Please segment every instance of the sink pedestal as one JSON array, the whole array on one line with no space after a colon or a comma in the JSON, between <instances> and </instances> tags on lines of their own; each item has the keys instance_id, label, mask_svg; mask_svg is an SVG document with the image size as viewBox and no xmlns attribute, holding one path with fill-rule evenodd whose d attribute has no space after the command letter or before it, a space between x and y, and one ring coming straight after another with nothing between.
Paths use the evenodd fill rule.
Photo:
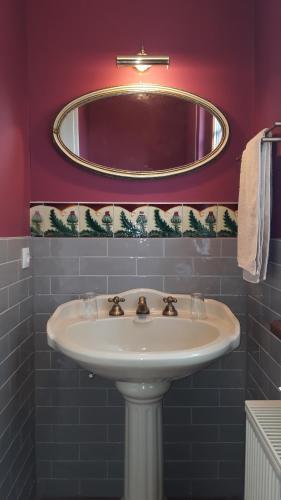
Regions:
<instances>
[{"instance_id":1,"label":"sink pedestal","mask_svg":"<svg viewBox=\"0 0 281 500\"><path fill-rule=\"evenodd\" d=\"M163 487L163 462L162 439L162 398L164 394L170 387L170 382L139 383L116 382L116 387L122 394L126 401L125 434L125 479L124 496L123 500L164 500Z\"/></svg>"},{"instance_id":2,"label":"sink pedestal","mask_svg":"<svg viewBox=\"0 0 281 500\"><path fill-rule=\"evenodd\" d=\"M126 299L124 315L113 318L108 316L108 295L100 295L91 301L93 316L86 315L85 302L81 299L68 302L59 306L47 323L48 342L50 346L73 359L85 369L98 375L115 381L117 388L126 400L125 488L123 500L164 500L163 491L162 416L162 397L169 388L172 381L192 374L216 359L238 347L240 339L240 327L238 321L225 304L211 299L206 300L206 319L192 321L187 311L192 298L188 295L176 295L178 316L174 318L162 316L163 300L163 292L149 289L135 289L119 294L122 301ZM140 297L145 297L153 313L149 317L141 318L132 313Z\"/></svg>"}]
</instances>

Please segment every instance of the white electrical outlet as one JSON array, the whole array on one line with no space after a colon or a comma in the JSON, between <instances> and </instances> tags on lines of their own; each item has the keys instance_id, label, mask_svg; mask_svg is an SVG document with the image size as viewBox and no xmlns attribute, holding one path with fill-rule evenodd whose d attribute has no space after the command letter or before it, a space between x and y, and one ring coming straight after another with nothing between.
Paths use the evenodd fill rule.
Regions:
<instances>
[{"instance_id":1,"label":"white electrical outlet","mask_svg":"<svg viewBox=\"0 0 281 500\"><path fill-rule=\"evenodd\" d=\"M28 268L30 265L30 261L31 257L30 255L30 251L29 247L25 247L27 248L22 248L21 259L21 265L22 269Z\"/></svg>"}]
</instances>

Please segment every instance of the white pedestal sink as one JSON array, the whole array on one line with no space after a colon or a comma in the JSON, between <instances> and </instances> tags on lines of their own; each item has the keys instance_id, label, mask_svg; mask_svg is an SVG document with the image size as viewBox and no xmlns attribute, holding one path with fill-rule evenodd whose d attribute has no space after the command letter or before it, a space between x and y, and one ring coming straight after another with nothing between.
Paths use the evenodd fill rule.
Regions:
<instances>
[{"instance_id":1,"label":"white pedestal sink","mask_svg":"<svg viewBox=\"0 0 281 500\"><path fill-rule=\"evenodd\" d=\"M82 300L75 300L59 306L48 322L47 329L49 345L75 360L83 367L100 375L114 380L117 388L122 394L126 401L125 472L124 500L164 500L163 492L162 413L162 398L173 380L189 375L226 353L231 351L239 345L240 337L240 329L239 322L227 306L217 300L206 300L207 319L203 320L191 320L190 315L190 295L174 295L177 299L178 317L162 317L164 293L155 290L145 289L137 289L118 294L126 300L123 306L126 315L119 317L109 317L108 296L102 295L93 299L95 314L90 318L85 316L85 307ZM151 313L143 318L137 317L135 313L139 296L146 296Z\"/></svg>"}]
</instances>

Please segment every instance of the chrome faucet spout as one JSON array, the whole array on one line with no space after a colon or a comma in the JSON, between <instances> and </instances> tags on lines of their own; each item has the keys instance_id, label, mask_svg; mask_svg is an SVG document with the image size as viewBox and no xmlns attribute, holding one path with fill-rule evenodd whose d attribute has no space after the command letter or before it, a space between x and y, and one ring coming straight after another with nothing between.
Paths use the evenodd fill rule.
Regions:
<instances>
[{"instance_id":1,"label":"chrome faucet spout","mask_svg":"<svg viewBox=\"0 0 281 500\"><path fill-rule=\"evenodd\" d=\"M146 302L146 298L144 296L140 296L139 299L137 308L136 313L138 315L145 315L150 314L150 310L149 309Z\"/></svg>"}]
</instances>

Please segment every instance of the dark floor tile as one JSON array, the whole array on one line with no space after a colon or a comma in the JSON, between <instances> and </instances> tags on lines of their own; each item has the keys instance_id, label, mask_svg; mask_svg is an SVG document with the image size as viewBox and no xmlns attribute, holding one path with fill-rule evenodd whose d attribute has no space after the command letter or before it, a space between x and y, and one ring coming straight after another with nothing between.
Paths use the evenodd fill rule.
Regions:
<instances>
[{"instance_id":1,"label":"dark floor tile","mask_svg":"<svg viewBox=\"0 0 281 500\"><path fill-rule=\"evenodd\" d=\"M166 500L239 500L239 498L237 497L219 497L215 498L213 497L209 499L205 497L175 497L170 497ZM106 497L101 498L85 497L81 498L77 497L73 498L73 497L69 498L65 497L48 498L44 497L46 498L38 498L34 500L119 500L121 499L116 497L114 498L104 498Z\"/></svg>"}]
</instances>

